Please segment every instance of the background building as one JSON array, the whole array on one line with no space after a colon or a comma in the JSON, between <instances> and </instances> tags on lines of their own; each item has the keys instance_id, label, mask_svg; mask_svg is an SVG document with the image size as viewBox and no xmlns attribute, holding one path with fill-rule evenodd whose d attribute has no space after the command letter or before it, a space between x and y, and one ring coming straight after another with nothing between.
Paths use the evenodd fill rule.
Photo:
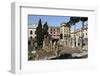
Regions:
<instances>
[{"instance_id":1,"label":"background building","mask_svg":"<svg viewBox=\"0 0 100 76\"><path fill-rule=\"evenodd\" d=\"M82 30L82 28L76 30L72 32L71 33L71 46L74 47L78 47L87 46L88 44L88 28L86 24L85 26Z\"/></svg>"},{"instance_id":2,"label":"background building","mask_svg":"<svg viewBox=\"0 0 100 76\"><path fill-rule=\"evenodd\" d=\"M60 28L59 27L55 27L49 26L48 32L51 36L52 39L59 39L60 37Z\"/></svg>"},{"instance_id":3,"label":"background building","mask_svg":"<svg viewBox=\"0 0 100 76\"><path fill-rule=\"evenodd\" d=\"M28 38L34 38L36 36L35 33L37 25L38 24L34 24L32 25L28 25Z\"/></svg>"},{"instance_id":4,"label":"background building","mask_svg":"<svg viewBox=\"0 0 100 76\"><path fill-rule=\"evenodd\" d=\"M70 26L66 23L62 23L60 27L60 41L63 46L69 45L70 41L69 43L70 31Z\"/></svg>"}]
</instances>

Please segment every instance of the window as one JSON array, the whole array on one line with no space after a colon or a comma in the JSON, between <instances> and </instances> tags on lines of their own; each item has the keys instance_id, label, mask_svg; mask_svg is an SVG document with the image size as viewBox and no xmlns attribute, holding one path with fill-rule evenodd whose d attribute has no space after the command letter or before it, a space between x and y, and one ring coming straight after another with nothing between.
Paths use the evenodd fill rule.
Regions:
<instances>
[{"instance_id":1,"label":"window","mask_svg":"<svg viewBox=\"0 0 100 76\"><path fill-rule=\"evenodd\" d=\"M32 30L31 29L30 34L33 34Z\"/></svg>"},{"instance_id":2,"label":"window","mask_svg":"<svg viewBox=\"0 0 100 76\"><path fill-rule=\"evenodd\" d=\"M28 45L32 44L30 43L32 42L28 41Z\"/></svg>"},{"instance_id":3,"label":"window","mask_svg":"<svg viewBox=\"0 0 100 76\"><path fill-rule=\"evenodd\" d=\"M30 36L30 39L32 39L32 36Z\"/></svg>"},{"instance_id":4,"label":"window","mask_svg":"<svg viewBox=\"0 0 100 76\"><path fill-rule=\"evenodd\" d=\"M49 30L52 31L52 29Z\"/></svg>"},{"instance_id":5,"label":"window","mask_svg":"<svg viewBox=\"0 0 100 76\"><path fill-rule=\"evenodd\" d=\"M78 43L78 46L80 46L80 43Z\"/></svg>"},{"instance_id":6,"label":"window","mask_svg":"<svg viewBox=\"0 0 100 76\"><path fill-rule=\"evenodd\" d=\"M60 39L63 39L63 34L60 34Z\"/></svg>"}]
</instances>

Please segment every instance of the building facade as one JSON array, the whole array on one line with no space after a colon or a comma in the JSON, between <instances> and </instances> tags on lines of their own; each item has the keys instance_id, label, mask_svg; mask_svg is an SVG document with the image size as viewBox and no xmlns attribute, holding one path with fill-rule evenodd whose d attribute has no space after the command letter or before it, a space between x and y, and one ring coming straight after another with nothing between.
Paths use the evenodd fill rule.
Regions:
<instances>
[{"instance_id":1,"label":"building facade","mask_svg":"<svg viewBox=\"0 0 100 76\"><path fill-rule=\"evenodd\" d=\"M76 47L87 46L88 44L88 29L89 28L85 27L82 29L83 28L78 29L73 32L71 32L71 45L72 47Z\"/></svg>"},{"instance_id":2,"label":"building facade","mask_svg":"<svg viewBox=\"0 0 100 76\"><path fill-rule=\"evenodd\" d=\"M55 27L49 26L48 32L52 39L59 39L60 37L60 28L59 27Z\"/></svg>"},{"instance_id":3,"label":"building facade","mask_svg":"<svg viewBox=\"0 0 100 76\"><path fill-rule=\"evenodd\" d=\"M62 23L60 27L60 33L62 36L62 38L60 39L66 40L66 38L70 35L70 31L69 26L67 23Z\"/></svg>"},{"instance_id":4,"label":"building facade","mask_svg":"<svg viewBox=\"0 0 100 76\"><path fill-rule=\"evenodd\" d=\"M33 38L37 35L35 33L37 26L37 24L32 24L34 25L28 25L28 38Z\"/></svg>"},{"instance_id":5,"label":"building facade","mask_svg":"<svg viewBox=\"0 0 100 76\"><path fill-rule=\"evenodd\" d=\"M70 35L70 26L66 23L61 23L60 28L60 44L64 46L69 46L69 45L70 41L69 43Z\"/></svg>"}]
</instances>

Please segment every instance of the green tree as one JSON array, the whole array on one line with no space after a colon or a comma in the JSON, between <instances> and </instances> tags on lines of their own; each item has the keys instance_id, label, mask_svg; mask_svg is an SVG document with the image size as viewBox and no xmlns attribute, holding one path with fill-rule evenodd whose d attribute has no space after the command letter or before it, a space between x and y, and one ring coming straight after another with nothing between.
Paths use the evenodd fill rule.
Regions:
<instances>
[{"instance_id":1,"label":"green tree","mask_svg":"<svg viewBox=\"0 0 100 76\"><path fill-rule=\"evenodd\" d=\"M38 25L35 32L37 41L38 48L41 48L43 44L43 32L41 18L38 23Z\"/></svg>"},{"instance_id":2,"label":"green tree","mask_svg":"<svg viewBox=\"0 0 100 76\"><path fill-rule=\"evenodd\" d=\"M71 26L74 26L74 31L75 33L76 25L75 24L80 21L80 17L70 17L70 21L68 23L70 26L71 29Z\"/></svg>"},{"instance_id":3,"label":"green tree","mask_svg":"<svg viewBox=\"0 0 100 76\"><path fill-rule=\"evenodd\" d=\"M86 17L82 17L81 16L80 21L82 21L82 28L84 28L84 24L86 20L87 22L88 18Z\"/></svg>"},{"instance_id":4,"label":"green tree","mask_svg":"<svg viewBox=\"0 0 100 76\"><path fill-rule=\"evenodd\" d=\"M46 36L47 38L48 34L48 25L46 21L45 24L43 26L43 36Z\"/></svg>"}]
</instances>

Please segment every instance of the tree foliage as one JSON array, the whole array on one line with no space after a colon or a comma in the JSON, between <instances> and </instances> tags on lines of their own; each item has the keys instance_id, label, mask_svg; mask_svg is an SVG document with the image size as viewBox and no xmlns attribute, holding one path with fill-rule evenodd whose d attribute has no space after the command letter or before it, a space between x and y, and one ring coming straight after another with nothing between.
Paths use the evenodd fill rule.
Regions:
<instances>
[{"instance_id":1,"label":"tree foliage","mask_svg":"<svg viewBox=\"0 0 100 76\"><path fill-rule=\"evenodd\" d=\"M86 17L82 17L79 19L83 22L87 21L89 19Z\"/></svg>"},{"instance_id":2,"label":"tree foliage","mask_svg":"<svg viewBox=\"0 0 100 76\"><path fill-rule=\"evenodd\" d=\"M84 22L88 20L88 18L86 17L82 17L81 16L80 21L82 21L82 28L84 28Z\"/></svg>"},{"instance_id":3,"label":"tree foliage","mask_svg":"<svg viewBox=\"0 0 100 76\"><path fill-rule=\"evenodd\" d=\"M48 25L46 21L45 24L43 26L43 34L44 36L48 36Z\"/></svg>"},{"instance_id":4,"label":"tree foliage","mask_svg":"<svg viewBox=\"0 0 100 76\"><path fill-rule=\"evenodd\" d=\"M76 25L74 24L80 21L80 17L70 17L70 19L69 24L74 25Z\"/></svg>"},{"instance_id":5,"label":"tree foliage","mask_svg":"<svg viewBox=\"0 0 100 76\"><path fill-rule=\"evenodd\" d=\"M35 32L37 41L38 48L42 47L43 41L43 32L41 18L38 23L38 25Z\"/></svg>"},{"instance_id":6,"label":"tree foliage","mask_svg":"<svg viewBox=\"0 0 100 76\"><path fill-rule=\"evenodd\" d=\"M37 41L38 48L41 48L43 45L44 36L48 36L48 25L46 21L45 24L42 26L41 18L38 23L38 25L35 32Z\"/></svg>"}]
</instances>

